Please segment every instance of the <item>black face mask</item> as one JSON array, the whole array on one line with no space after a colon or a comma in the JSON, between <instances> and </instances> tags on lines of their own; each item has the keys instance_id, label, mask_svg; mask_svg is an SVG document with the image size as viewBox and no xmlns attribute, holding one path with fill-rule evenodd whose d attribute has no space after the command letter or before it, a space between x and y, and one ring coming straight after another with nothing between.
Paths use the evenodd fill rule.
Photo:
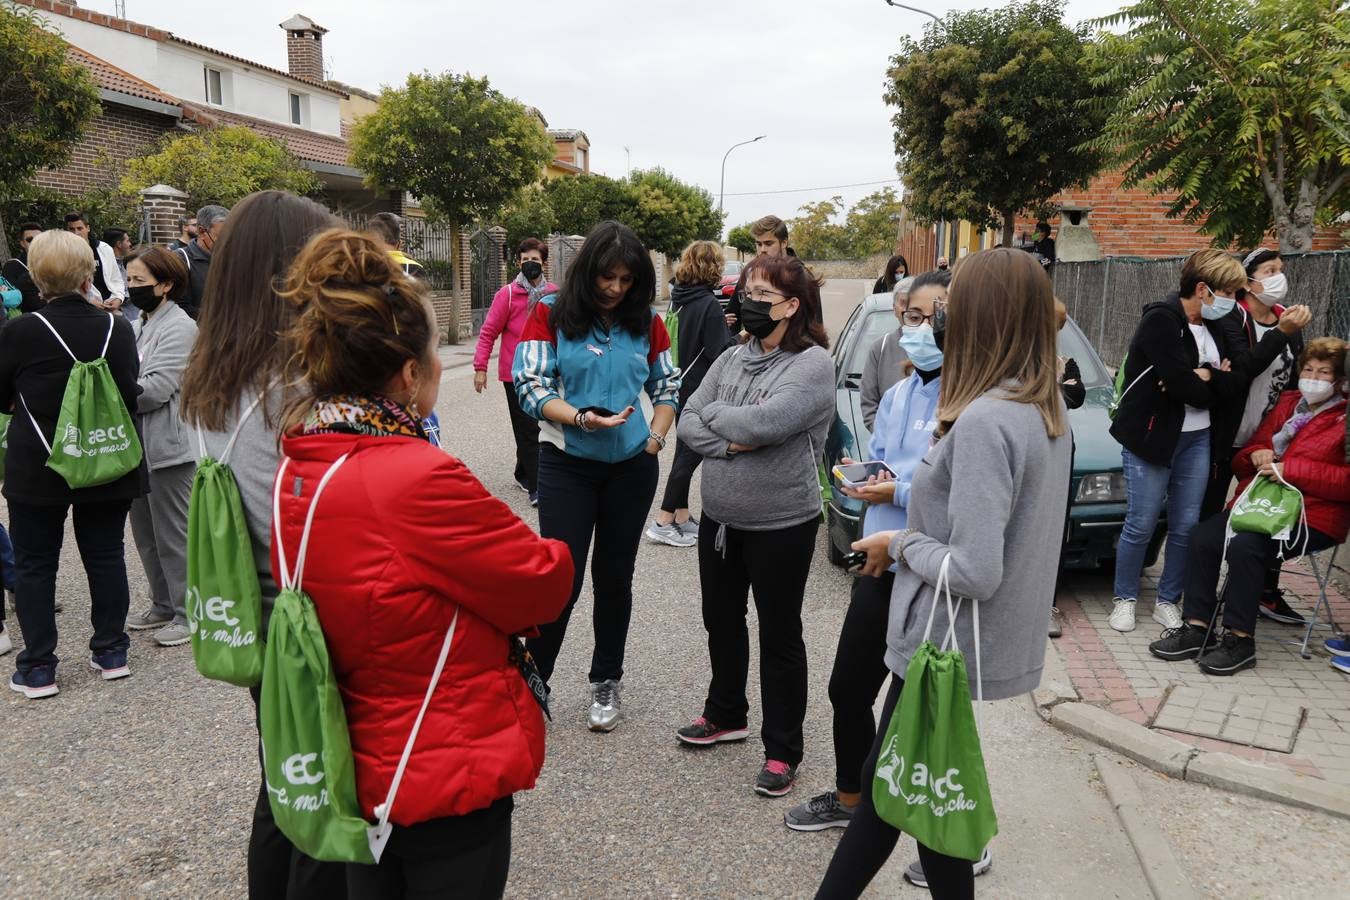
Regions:
<instances>
[{"instance_id":1,"label":"black face mask","mask_svg":"<svg viewBox=\"0 0 1350 900\"><path fill-rule=\"evenodd\" d=\"M756 301L747 299L742 302L740 313L740 321L745 330L754 337L762 340L772 333L782 320L774 320L771 316L771 311L773 304L767 301Z\"/></svg>"},{"instance_id":2,"label":"black face mask","mask_svg":"<svg viewBox=\"0 0 1350 900\"><path fill-rule=\"evenodd\" d=\"M542 275L543 269L541 262L532 260L528 260L521 264L521 271L529 281L534 282Z\"/></svg>"},{"instance_id":3,"label":"black face mask","mask_svg":"<svg viewBox=\"0 0 1350 900\"><path fill-rule=\"evenodd\" d=\"M149 313L153 311L163 302L164 296L155 294L155 285L141 285L130 287L128 291L128 300L141 311Z\"/></svg>"}]
</instances>

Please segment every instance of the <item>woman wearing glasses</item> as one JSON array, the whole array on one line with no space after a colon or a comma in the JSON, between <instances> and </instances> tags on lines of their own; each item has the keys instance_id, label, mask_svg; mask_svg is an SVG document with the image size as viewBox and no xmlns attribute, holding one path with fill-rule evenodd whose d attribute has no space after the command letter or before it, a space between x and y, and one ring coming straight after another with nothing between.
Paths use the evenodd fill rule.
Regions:
<instances>
[{"instance_id":1,"label":"woman wearing glasses","mask_svg":"<svg viewBox=\"0 0 1350 900\"><path fill-rule=\"evenodd\" d=\"M819 282L796 258L760 256L748 264L740 320L750 337L747 343L718 357L680 416L680 438L704 458L698 549L704 625L707 630L712 676L703 714L676 733L681 742L698 746L747 739L749 645L746 620L748 595L752 587L758 614L765 760L754 787L759 794L778 797L791 790L803 752L803 725L807 696L807 668L800 613L821 513L816 464L834 413L834 370L820 313Z\"/></svg>"},{"instance_id":2,"label":"woman wearing glasses","mask_svg":"<svg viewBox=\"0 0 1350 900\"><path fill-rule=\"evenodd\" d=\"M905 376L882 395L865 460L884 460L896 478L875 479L859 489L841 488L846 495L868 502L862 536L907 528L912 476L931 446L941 385L943 353L934 326L935 315L945 307L951 271L931 271L915 278L901 313L901 336L897 342L906 351ZM885 661L887 623L896 565L877 575L860 575L854 583L850 604L842 627L829 684L836 763L836 790L825 792L785 813L785 825L796 831L814 831L847 826L862 793L862 767L877 732L872 708L888 672Z\"/></svg>"}]
</instances>

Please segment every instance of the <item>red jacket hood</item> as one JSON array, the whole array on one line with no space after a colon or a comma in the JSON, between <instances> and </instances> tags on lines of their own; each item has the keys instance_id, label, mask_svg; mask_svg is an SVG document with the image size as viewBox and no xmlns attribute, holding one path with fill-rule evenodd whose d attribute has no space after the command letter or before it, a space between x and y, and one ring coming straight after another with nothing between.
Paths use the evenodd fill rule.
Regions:
<instances>
[{"instance_id":1,"label":"red jacket hood","mask_svg":"<svg viewBox=\"0 0 1350 900\"><path fill-rule=\"evenodd\" d=\"M302 587L315 602L347 713L361 807L367 818L383 802L456 608L461 612L447 664L428 709L390 818L401 826L469 812L533 785L544 760L543 719L519 672L508 660L510 635L556 619L570 595L573 567L565 543L539 538L456 459L418 438L339 435L285 437L278 521L287 558L292 567L315 486L342 453L350 455L326 487L315 515ZM274 532L272 554L276 573L278 548Z\"/></svg>"}]
</instances>

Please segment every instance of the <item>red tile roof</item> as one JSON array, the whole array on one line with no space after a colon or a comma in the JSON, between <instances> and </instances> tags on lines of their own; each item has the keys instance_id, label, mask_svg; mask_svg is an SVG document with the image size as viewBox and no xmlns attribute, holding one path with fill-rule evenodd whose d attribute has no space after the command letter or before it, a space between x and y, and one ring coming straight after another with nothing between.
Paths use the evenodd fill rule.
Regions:
<instances>
[{"instance_id":1,"label":"red tile roof","mask_svg":"<svg viewBox=\"0 0 1350 900\"><path fill-rule=\"evenodd\" d=\"M72 45L67 45L67 56L71 61L83 66L90 71L99 87L105 90L176 107L180 105L178 99L162 92L154 86L98 57Z\"/></svg>"},{"instance_id":2,"label":"red tile roof","mask_svg":"<svg viewBox=\"0 0 1350 900\"><path fill-rule=\"evenodd\" d=\"M223 125L239 125L247 127L265 136L280 140L298 159L338 166L349 166L349 149L346 141L339 137L287 126L240 114L184 102L185 116L206 126Z\"/></svg>"},{"instance_id":3,"label":"red tile roof","mask_svg":"<svg viewBox=\"0 0 1350 900\"><path fill-rule=\"evenodd\" d=\"M184 39L164 30L127 20L58 0L19 0L36 9L162 42L171 41L200 50L341 96L347 97L345 92L322 82L295 76L286 71L267 66L196 42Z\"/></svg>"}]
</instances>

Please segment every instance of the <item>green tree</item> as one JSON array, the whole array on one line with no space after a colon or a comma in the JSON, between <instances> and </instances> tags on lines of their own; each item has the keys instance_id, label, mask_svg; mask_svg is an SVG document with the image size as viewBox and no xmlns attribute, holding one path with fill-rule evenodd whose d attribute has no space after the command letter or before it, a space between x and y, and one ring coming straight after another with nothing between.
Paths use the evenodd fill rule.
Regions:
<instances>
[{"instance_id":1,"label":"green tree","mask_svg":"<svg viewBox=\"0 0 1350 900\"><path fill-rule=\"evenodd\" d=\"M807 203L800 207L798 215L788 222L791 245L800 257L806 259L819 259L842 258L849 255L848 240L844 227L835 221L844 211L842 196L837 195L828 200Z\"/></svg>"},{"instance_id":2,"label":"green tree","mask_svg":"<svg viewBox=\"0 0 1350 900\"><path fill-rule=\"evenodd\" d=\"M897 242L898 236L898 225L903 209L903 203L892 188L887 187L861 198L849 211L843 224L848 244L848 257L865 257L882 253L890 254Z\"/></svg>"},{"instance_id":3,"label":"green tree","mask_svg":"<svg viewBox=\"0 0 1350 900\"><path fill-rule=\"evenodd\" d=\"M596 223L609 219L630 221L635 207L635 199L628 183L594 174L559 178L548 181L543 188L543 196L556 215L556 229L564 234L585 236Z\"/></svg>"},{"instance_id":4,"label":"green tree","mask_svg":"<svg viewBox=\"0 0 1350 900\"><path fill-rule=\"evenodd\" d=\"M546 240L557 228L557 216L549 202L542 187L534 184L523 191L511 205L506 208L499 220L499 224L506 229L508 266L513 272L516 267L515 249L526 237L535 237Z\"/></svg>"},{"instance_id":5,"label":"green tree","mask_svg":"<svg viewBox=\"0 0 1350 900\"><path fill-rule=\"evenodd\" d=\"M67 43L28 7L6 2L0 4L0 136L0 197L10 198L26 188L33 173L42 167L56 167L65 162L74 146L101 109L96 85L85 68L68 60L66 53ZM0 259L10 258L5 223L0 220Z\"/></svg>"},{"instance_id":6,"label":"green tree","mask_svg":"<svg viewBox=\"0 0 1350 900\"><path fill-rule=\"evenodd\" d=\"M1167 214L1199 225L1220 246L1257 243L1273 228L1285 253L1311 250L1314 227L1350 206L1350 18L1343 0L1141 0L1094 24L1105 27L1129 26L1123 34L1101 33L1091 59L1098 84L1122 94L1094 146L1124 167L1125 183L1178 194Z\"/></svg>"},{"instance_id":7,"label":"green tree","mask_svg":"<svg viewBox=\"0 0 1350 900\"><path fill-rule=\"evenodd\" d=\"M635 204L631 218L627 223L637 234L647 248L672 256L678 256L690 242L700 239L719 240L721 233L724 214L715 207L711 194L704 189L683 182L658 167L647 171L634 171L629 178L629 185Z\"/></svg>"},{"instance_id":8,"label":"green tree","mask_svg":"<svg viewBox=\"0 0 1350 900\"><path fill-rule=\"evenodd\" d=\"M892 58L884 100L897 109L893 119L898 166L911 210L919 220L964 219L980 227L1002 227L1004 243L1012 243L1015 215L1070 187L1083 185L1102 168L1103 151L1087 144L1098 136L1106 116L1104 99L1110 88L1090 78L1082 61L1089 38L1086 28L1071 29L1063 23L1064 0L1030 0L1000 9L949 13L941 25L929 25L920 41L904 38L901 52Z\"/></svg>"},{"instance_id":9,"label":"green tree","mask_svg":"<svg viewBox=\"0 0 1350 900\"><path fill-rule=\"evenodd\" d=\"M728 234L726 243L745 254L753 255L756 249L753 236L751 232L749 222L732 228Z\"/></svg>"},{"instance_id":10,"label":"green tree","mask_svg":"<svg viewBox=\"0 0 1350 900\"><path fill-rule=\"evenodd\" d=\"M316 175L309 170L278 141L261 135L247 127L233 126L167 136L153 153L128 160L126 172L121 181L121 191L129 197L138 197L139 191L155 184L166 184L188 193L188 206L191 210L210 203L231 207L252 192L269 189L285 190L304 195L317 193L322 185Z\"/></svg>"},{"instance_id":11,"label":"green tree","mask_svg":"<svg viewBox=\"0 0 1350 900\"><path fill-rule=\"evenodd\" d=\"M499 210L524 188L538 181L546 164L553 158L554 146L538 118L523 105L492 88L486 78L448 74L411 74L403 88L382 90L378 109L358 122L351 139L353 165L367 173L367 183L374 187L407 189L421 198L435 216L456 223L471 222Z\"/></svg>"}]
</instances>

